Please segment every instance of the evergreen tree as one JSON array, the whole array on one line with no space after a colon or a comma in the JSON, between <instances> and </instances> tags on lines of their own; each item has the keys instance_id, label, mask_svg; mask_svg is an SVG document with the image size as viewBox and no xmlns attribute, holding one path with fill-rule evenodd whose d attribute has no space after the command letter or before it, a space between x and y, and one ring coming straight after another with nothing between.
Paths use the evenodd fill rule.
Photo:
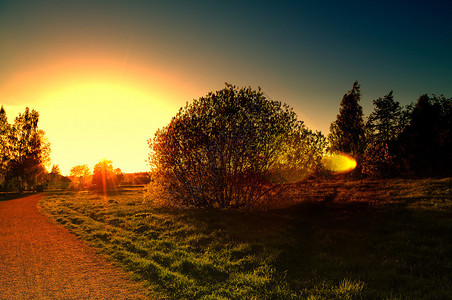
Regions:
<instances>
[{"instance_id":1,"label":"evergreen tree","mask_svg":"<svg viewBox=\"0 0 452 300\"><path fill-rule=\"evenodd\" d=\"M399 157L404 169L409 175L420 176L450 176L452 173L450 166L452 165L452 137L451 114L452 98L447 99L443 96L438 97L434 96L430 97L425 94L420 96L412 111L410 122L400 135L399 142Z\"/></svg>"},{"instance_id":2,"label":"evergreen tree","mask_svg":"<svg viewBox=\"0 0 452 300\"><path fill-rule=\"evenodd\" d=\"M366 127L370 132L372 139L379 143L386 143L396 139L398 135L403 128L401 123L402 117L402 110L399 103L393 99L393 92L392 90L382 98L379 98L373 101L374 107L374 111L369 115Z\"/></svg>"},{"instance_id":3,"label":"evergreen tree","mask_svg":"<svg viewBox=\"0 0 452 300\"><path fill-rule=\"evenodd\" d=\"M398 135L404 127L404 121L401 106L393 97L393 91L391 91L382 98L379 98L373 101L374 106L374 110L369 116L366 125L366 137L367 145L364 156L363 163L363 172L367 175L377 177L386 177L396 173L394 149L394 144Z\"/></svg>"},{"instance_id":4,"label":"evergreen tree","mask_svg":"<svg viewBox=\"0 0 452 300\"><path fill-rule=\"evenodd\" d=\"M330 125L330 133L328 137L330 144L330 151L333 153L340 152L349 154L357 160L358 164L358 173L360 170L360 164L366 145L362 106L359 103L361 96L359 81L355 81L352 88L348 93L344 95L340 104L341 108L336 120Z\"/></svg>"}]
</instances>

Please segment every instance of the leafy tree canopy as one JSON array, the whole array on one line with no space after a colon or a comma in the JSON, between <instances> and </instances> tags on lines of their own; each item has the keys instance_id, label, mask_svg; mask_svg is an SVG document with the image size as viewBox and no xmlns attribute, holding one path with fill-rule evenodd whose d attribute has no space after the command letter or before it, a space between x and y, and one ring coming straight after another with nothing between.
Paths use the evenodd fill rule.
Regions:
<instances>
[{"instance_id":1,"label":"leafy tree canopy","mask_svg":"<svg viewBox=\"0 0 452 300\"><path fill-rule=\"evenodd\" d=\"M224 89L200 98L182 108L166 127L157 131L153 139L148 140L151 152L149 160L153 168L154 181L150 186L155 190L161 188L168 201L180 205L191 205L201 207L215 207L248 206L255 205L276 190L274 181L295 180L310 172L322 151L323 135L313 133L306 128L289 106L280 102L267 99L260 89L240 88L227 84Z\"/></svg>"}]
</instances>

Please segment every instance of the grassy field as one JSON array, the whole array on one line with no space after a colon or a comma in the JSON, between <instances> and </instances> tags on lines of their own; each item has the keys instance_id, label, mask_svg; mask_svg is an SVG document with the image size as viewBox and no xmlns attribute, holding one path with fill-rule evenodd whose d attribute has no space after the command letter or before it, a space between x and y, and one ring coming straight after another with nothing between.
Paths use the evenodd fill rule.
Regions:
<instances>
[{"instance_id":1,"label":"grassy field","mask_svg":"<svg viewBox=\"0 0 452 300\"><path fill-rule=\"evenodd\" d=\"M351 182L337 181L326 181L322 183L306 183L291 191L290 202L299 202L289 207L262 212L190 209L172 209L152 208L143 199L142 190L126 189L105 196L89 192L50 194L41 204L42 210L82 239L87 241L137 279L146 283L149 289L169 299L452 299L452 178L437 180L408 180ZM334 201L323 201L332 197Z\"/></svg>"}]
</instances>

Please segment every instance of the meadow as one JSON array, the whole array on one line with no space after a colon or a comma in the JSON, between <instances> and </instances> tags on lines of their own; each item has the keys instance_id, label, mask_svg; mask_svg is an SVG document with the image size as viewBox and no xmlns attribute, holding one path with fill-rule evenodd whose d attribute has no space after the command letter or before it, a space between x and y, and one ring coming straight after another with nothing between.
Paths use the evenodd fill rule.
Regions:
<instances>
[{"instance_id":1,"label":"meadow","mask_svg":"<svg viewBox=\"0 0 452 300\"><path fill-rule=\"evenodd\" d=\"M348 181L336 180L305 182L293 188L286 196L286 207L262 211L178 208L157 208L144 201L142 189L124 188L104 194L92 192L71 192L51 193L40 203L41 211L88 243L147 287L151 294L160 294L162 299L452 299L452 178L414 180L402 179L379 181Z\"/></svg>"}]
</instances>

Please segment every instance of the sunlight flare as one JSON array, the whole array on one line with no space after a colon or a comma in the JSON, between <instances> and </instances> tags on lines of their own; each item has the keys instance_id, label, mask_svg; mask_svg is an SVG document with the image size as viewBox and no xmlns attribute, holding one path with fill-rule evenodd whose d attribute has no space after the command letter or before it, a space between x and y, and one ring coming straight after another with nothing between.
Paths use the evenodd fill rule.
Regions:
<instances>
[{"instance_id":1,"label":"sunlight flare","mask_svg":"<svg viewBox=\"0 0 452 300\"><path fill-rule=\"evenodd\" d=\"M357 164L356 160L352 157L348 155L344 154L334 154L332 155L323 157L321 162L323 167L328 170L338 173L343 173L351 171L356 168Z\"/></svg>"}]
</instances>

